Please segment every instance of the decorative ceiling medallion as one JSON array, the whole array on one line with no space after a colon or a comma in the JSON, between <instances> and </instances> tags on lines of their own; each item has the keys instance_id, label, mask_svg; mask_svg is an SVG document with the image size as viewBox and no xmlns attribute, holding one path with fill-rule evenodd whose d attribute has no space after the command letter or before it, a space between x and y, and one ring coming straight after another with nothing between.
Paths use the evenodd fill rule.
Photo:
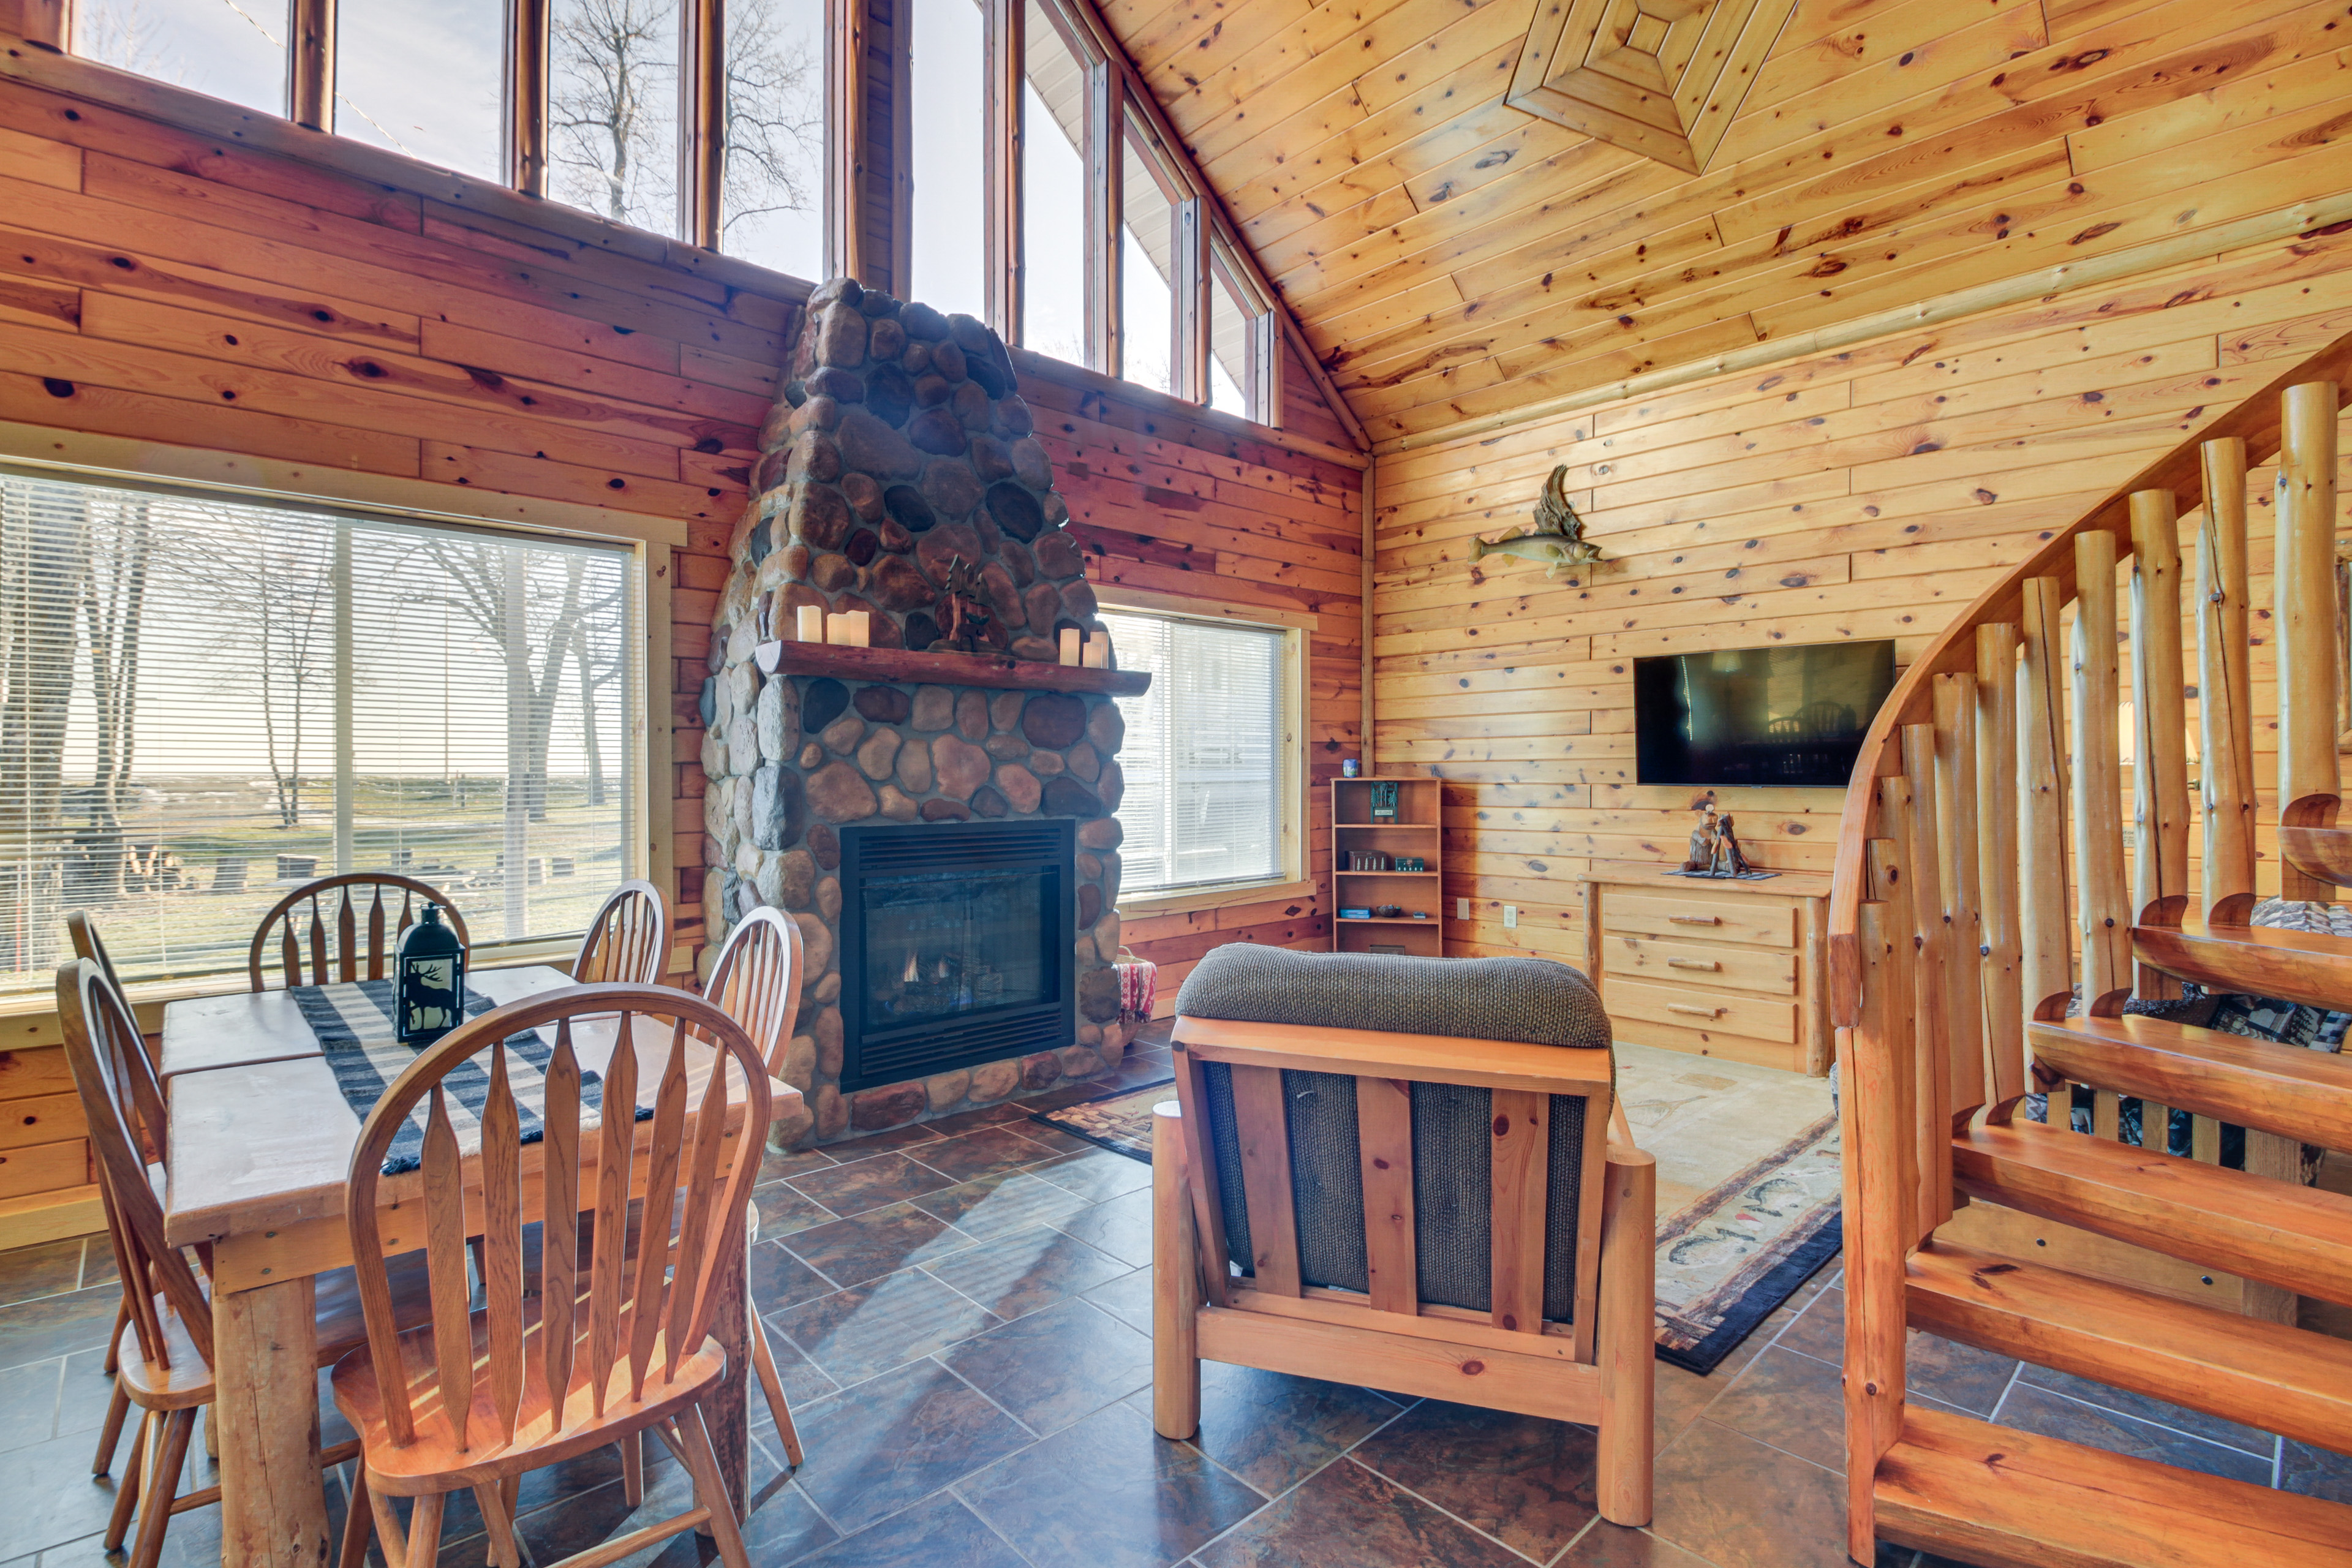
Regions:
<instances>
[{"instance_id":1,"label":"decorative ceiling medallion","mask_svg":"<svg viewBox=\"0 0 2352 1568\"><path fill-rule=\"evenodd\" d=\"M1695 174L1704 170L1752 84L1756 70L1790 11L1791 0L1543 0L1528 34L1507 100L1515 107Z\"/></svg>"}]
</instances>

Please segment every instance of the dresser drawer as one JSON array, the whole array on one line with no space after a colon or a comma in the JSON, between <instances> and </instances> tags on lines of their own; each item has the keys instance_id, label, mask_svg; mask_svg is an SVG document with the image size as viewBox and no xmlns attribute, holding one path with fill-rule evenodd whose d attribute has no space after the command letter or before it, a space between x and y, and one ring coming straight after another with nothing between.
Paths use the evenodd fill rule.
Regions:
<instances>
[{"instance_id":1,"label":"dresser drawer","mask_svg":"<svg viewBox=\"0 0 2352 1568\"><path fill-rule=\"evenodd\" d=\"M1793 952L1759 952L1721 944L1712 945L1647 937L1619 934L1603 936L1602 959L1606 975L1709 989L1724 987L1791 996L1798 994L1797 954Z\"/></svg>"},{"instance_id":2,"label":"dresser drawer","mask_svg":"<svg viewBox=\"0 0 2352 1568\"><path fill-rule=\"evenodd\" d=\"M1603 1005L1612 1015L1686 1028L1707 1030L1781 1044L1793 1044L1797 1038L1797 1003L1635 981L1611 974L1603 986Z\"/></svg>"},{"instance_id":3,"label":"dresser drawer","mask_svg":"<svg viewBox=\"0 0 2352 1568\"><path fill-rule=\"evenodd\" d=\"M1792 907L1753 898L1710 898L1631 892L1612 888L1601 895L1602 928L1605 931L1666 937L1683 941L1727 942L1792 948L1796 945L1797 910Z\"/></svg>"}]
</instances>

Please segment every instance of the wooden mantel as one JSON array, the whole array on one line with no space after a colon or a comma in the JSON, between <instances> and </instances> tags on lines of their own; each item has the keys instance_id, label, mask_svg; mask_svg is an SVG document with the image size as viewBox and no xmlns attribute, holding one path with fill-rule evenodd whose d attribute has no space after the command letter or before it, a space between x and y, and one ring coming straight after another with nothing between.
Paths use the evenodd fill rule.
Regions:
<instances>
[{"instance_id":1,"label":"wooden mantel","mask_svg":"<svg viewBox=\"0 0 2352 1568\"><path fill-rule=\"evenodd\" d=\"M1014 659L1003 655L971 655L773 640L758 646L754 656L761 673L830 677L867 681L924 683L1014 689L1103 693L1115 696L1136 696L1149 689L1150 674Z\"/></svg>"}]
</instances>

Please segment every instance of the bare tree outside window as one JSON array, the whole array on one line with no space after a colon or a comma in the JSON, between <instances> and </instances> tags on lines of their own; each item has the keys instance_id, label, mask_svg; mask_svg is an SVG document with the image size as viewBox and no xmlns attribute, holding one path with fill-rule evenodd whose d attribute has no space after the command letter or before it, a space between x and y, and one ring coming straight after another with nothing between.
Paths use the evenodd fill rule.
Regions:
<instances>
[{"instance_id":1,"label":"bare tree outside window","mask_svg":"<svg viewBox=\"0 0 2352 1568\"><path fill-rule=\"evenodd\" d=\"M551 175L558 198L635 226L673 234L677 226L680 18L676 0L557 0L551 21ZM824 137L823 69L810 29L797 25L788 0L733 0L726 13L722 248L763 258L772 248L761 233L785 215L802 215L814 226L821 207Z\"/></svg>"}]
</instances>

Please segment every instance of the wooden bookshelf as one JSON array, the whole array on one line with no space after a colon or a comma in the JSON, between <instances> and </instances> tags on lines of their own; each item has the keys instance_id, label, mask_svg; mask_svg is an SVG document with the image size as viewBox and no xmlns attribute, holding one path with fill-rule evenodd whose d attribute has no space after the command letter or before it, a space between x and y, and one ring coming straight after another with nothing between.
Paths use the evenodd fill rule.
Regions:
<instances>
[{"instance_id":1,"label":"wooden bookshelf","mask_svg":"<svg viewBox=\"0 0 2352 1568\"><path fill-rule=\"evenodd\" d=\"M1441 781L1424 777L1379 777L1331 780L1332 884L1332 951L1366 953L1377 947L1393 947L1411 956L1443 956ZM1349 870L1350 857L1358 853L1422 860L1424 870ZM1397 785L1396 818L1373 820L1373 785ZM1403 910L1400 916L1347 918L1338 911L1346 909L1377 909L1391 904ZM1412 919L1415 910L1425 911L1427 919Z\"/></svg>"}]
</instances>

